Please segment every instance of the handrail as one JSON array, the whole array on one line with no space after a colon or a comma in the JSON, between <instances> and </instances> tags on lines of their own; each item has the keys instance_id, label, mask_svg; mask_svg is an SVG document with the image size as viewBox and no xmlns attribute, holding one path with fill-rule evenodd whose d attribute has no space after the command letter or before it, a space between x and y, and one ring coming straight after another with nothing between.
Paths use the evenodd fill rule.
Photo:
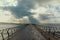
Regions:
<instances>
[{"instance_id":1,"label":"handrail","mask_svg":"<svg viewBox=\"0 0 60 40\"><path fill-rule=\"evenodd\" d=\"M0 30L1 34L0 32L2 39L2 40L6 40L10 39L17 30L17 28L15 27L11 28L7 28L2 30ZM6 33L7 37L4 37L4 36ZM4 32L5 30L5 33ZM12 32L9 32L10 31Z\"/></svg>"},{"instance_id":2,"label":"handrail","mask_svg":"<svg viewBox=\"0 0 60 40\"><path fill-rule=\"evenodd\" d=\"M58 36L57 38L55 34L55 28L53 33L52 34L51 29L52 28L48 27L49 29L48 30L50 31L45 30L45 32L42 28L41 30L41 27L44 26L44 30L46 27L43 25L40 25L38 28L35 24L34 26L44 37L48 40L59 40ZM39 29L39 27L40 27L40 28Z\"/></svg>"},{"instance_id":3,"label":"handrail","mask_svg":"<svg viewBox=\"0 0 60 40\"><path fill-rule=\"evenodd\" d=\"M22 25L21 29L19 24L17 27L8 28L0 30L0 35L1 33L2 40L11 40L9 39L15 36L15 35L18 31L19 29L19 31L25 28L26 25L27 27L27 24L22 24L21 27ZM6 33L7 37L4 36ZM5 34L4 32L5 30Z\"/></svg>"}]
</instances>

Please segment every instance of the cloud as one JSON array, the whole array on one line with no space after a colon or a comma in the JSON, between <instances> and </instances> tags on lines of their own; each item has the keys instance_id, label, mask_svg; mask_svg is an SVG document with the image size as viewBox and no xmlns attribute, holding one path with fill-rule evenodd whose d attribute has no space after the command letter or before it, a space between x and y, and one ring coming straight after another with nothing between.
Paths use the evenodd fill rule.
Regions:
<instances>
[{"instance_id":1,"label":"cloud","mask_svg":"<svg viewBox=\"0 0 60 40\"><path fill-rule=\"evenodd\" d=\"M10 14L10 12L4 11L3 10L0 10L0 22L9 20L10 17L11 17L9 14ZM9 13L9 14L8 13Z\"/></svg>"},{"instance_id":2,"label":"cloud","mask_svg":"<svg viewBox=\"0 0 60 40\"><path fill-rule=\"evenodd\" d=\"M32 21L32 19L34 20L33 16L32 19L31 19L31 15L32 15L29 11L31 8L33 8L33 2L31 2L30 0L22 0L20 1L20 0L18 0L17 6L4 6L4 7L1 7L1 9L6 10L8 11L8 9L15 18L20 20L21 17L23 19L24 16L28 16L30 21ZM14 22L15 20L14 18L9 19ZM8 14L9 14L9 13ZM12 16L11 16L12 17ZM13 19L14 19L14 20ZM30 19L31 19L31 20Z\"/></svg>"},{"instance_id":3,"label":"cloud","mask_svg":"<svg viewBox=\"0 0 60 40\"><path fill-rule=\"evenodd\" d=\"M24 16L28 16L32 14L27 10L29 10L34 7L33 6L34 3L29 0L20 0L22 1L18 0L17 6L15 7L13 6L3 7L4 10L10 10L12 12L12 16L13 14L16 18L20 18Z\"/></svg>"},{"instance_id":4,"label":"cloud","mask_svg":"<svg viewBox=\"0 0 60 40\"><path fill-rule=\"evenodd\" d=\"M17 4L17 0L0 0L0 6L2 7L4 7L7 6L5 7L10 6L16 6Z\"/></svg>"},{"instance_id":5,"label":"cloud","mask_svg":"<svg viewBox=\"0 0 60 40\"><path fill-rule=\"evenodd\" d=\"M59 8L59 4L60 6L59 0L51 0L53 1L50 0L49 3L47 1L43 3L42 1L42 4L38 3L36 4L39 6L35 6L34 9L29 10L34 14L35 14L35 17L37 13L39 17L38 21L39 20L41 21L39 22L48 23L59 23L60 17L59 10L60 12ZM57 1L57 2L56 3L56 1ZM43 6L43 4L44 4L44 5ZM49 5L49 6L48 7L48 5ZM41 16L41 14L42 14L42 15Z\"/></svg>"},{"instance_id":6,"label":"cloud","mask_svg":"<svg viewBox=\"0 0 60 40\"><path fill-rule=\"evenodd\" d=\"M17 0L15 1L15 0L12 1L10 0L9 1L5 1L6 2L6 4L4 4L4 7L1 7L1 9L3 9L3 10L9 10L11 13L16 19L19 19L16 21L23 20L24 17L27 16L29 21L33 23L38 23L42 21L42 22L46 22L49 21L52 22L51 20L53 20L53 18L55 17L55 19L57 19L56 21L58 21L59 19L57 19L57 17L60 17L60 15L58 11L59 11L58 7L55 8L55 6L59 6L60 3L59 2L60 0ZM38 17L36 17L36 13ZM53 16L50 15L51 13ZM8 6L5 6L5 5L8 5ZM53 5L54 7L51 6ZM8 2L9 4L7 4ZM41 14L43 14L42 16ZM16 3L14 4L14 3ZM17 4L15 5L15 4ZM49 20L49 19L51 19ZM52 8L51 7L52 7ZM48 14L49 14L49 15ZM59 16L58 16L59 15ZM13 18L14 19L14 18Z\"/></svg>"}]
</instances>

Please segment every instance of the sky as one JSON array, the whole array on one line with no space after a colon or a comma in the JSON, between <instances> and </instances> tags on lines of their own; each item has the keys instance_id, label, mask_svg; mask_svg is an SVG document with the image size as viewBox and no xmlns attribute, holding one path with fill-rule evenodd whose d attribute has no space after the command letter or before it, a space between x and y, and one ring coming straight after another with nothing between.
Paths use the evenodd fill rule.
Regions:
<instances>
[{"instance_id":1,"label":"sky","mask_svg":"<svg viewBox=\"0 0 60 40\"><path fill-rule=\"evenodd\" d=\"M34 23L38 24L43 23L60 23L60 0L0 0L0 22L4 22L15 23Z\"/></svg>"}]
</instances>

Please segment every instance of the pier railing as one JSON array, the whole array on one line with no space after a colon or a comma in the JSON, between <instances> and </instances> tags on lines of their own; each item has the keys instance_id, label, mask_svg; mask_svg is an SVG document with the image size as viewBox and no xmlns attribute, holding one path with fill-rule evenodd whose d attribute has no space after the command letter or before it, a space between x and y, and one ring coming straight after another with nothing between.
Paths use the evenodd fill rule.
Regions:
<instances>
[{"instance_id":1,"label":"pier railing","mask_svg":"<svg viewBox=\"0 0 60 40\"><path fill-rule=\"evenodd\" d=\"M59 40L60 37L57 36L60 36L60 26L59 28L54 26L55 27L52 26L51 28L51 26L39 25L38 26L33 24L36 29L48 40ZM2 39L3 40L10 40L10 37L11 39L14 35L16 31L17 32L20 28L14 27L12 28L8 28L1 30L0 31L0 36ZM26 27L22 27L23 30L25 28L30 24L27 24L23 26L27 26ZM58 35L58 33L59 33L59 34Z\"/></svg>"},{"instance_id":2,"label":"pier railing","mask_svg":"<svg viewBox=\"0 0 60 40\"><path fill-rule=\"evenodd\" d=\"M60 27L56 26L52 25L54 26L42 26L40 27L42 31L43 30L45 32L49 33L51 35L56 38L60 38Z\"/></svg>"},{"instance_id":3,"label":"pier railing","mask_svg":"<svg viewBox=\"0 0 60 40\"><path fill-rule=\"evenodd\" d=\"M35 24L35 28L48 40L60 40L60 27L54 27L56 26L52 27L50 25L48 26L42 25L36 26Z\"/></svg>"},{"instance_id":4,"label":"pier railing","mask_svg":"<svg viewBox=\"0 0 60 40\"><path fill-rule=\"evenodd\" d=\"M15 27L11 28L8 28L0 30L0 36L1 40L8 40L13 37L15 33L17 30L17 28Z\"/></svg>"}]
</instances>

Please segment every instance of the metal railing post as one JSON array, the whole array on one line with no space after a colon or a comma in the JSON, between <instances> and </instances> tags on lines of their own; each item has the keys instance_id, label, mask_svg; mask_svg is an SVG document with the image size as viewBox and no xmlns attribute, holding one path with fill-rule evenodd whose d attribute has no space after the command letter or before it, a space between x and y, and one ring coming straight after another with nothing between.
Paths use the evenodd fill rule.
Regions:
<instances>
[{"instance_id":1,"label":"metal railing post","mask_svg":"<svg viewBox=\"0 0 60 40\"><path fill-rule=\"evenodd\" d=\"M9 29L7 29L8 38L9 40Z\"/></svg>"},{"instance_id":2,"label":"metal railing post","mask_svg":"<svg viewBox=\"0 0 60 40\"><path fill-rule=\"evenodd\" d=\"M1 33L2 39L3 40L4 40L3 31L3 29Z\"/></svg>"},{"instance_id":3,"label":"metal railing post","mask_svg":"<svg viewBox=\"0 0 60 40\"><path fill-rule=\"evenodd\" d=\"M13 37L13 30L11 28L12 35Z\"/></svg>"}]
</instances>

